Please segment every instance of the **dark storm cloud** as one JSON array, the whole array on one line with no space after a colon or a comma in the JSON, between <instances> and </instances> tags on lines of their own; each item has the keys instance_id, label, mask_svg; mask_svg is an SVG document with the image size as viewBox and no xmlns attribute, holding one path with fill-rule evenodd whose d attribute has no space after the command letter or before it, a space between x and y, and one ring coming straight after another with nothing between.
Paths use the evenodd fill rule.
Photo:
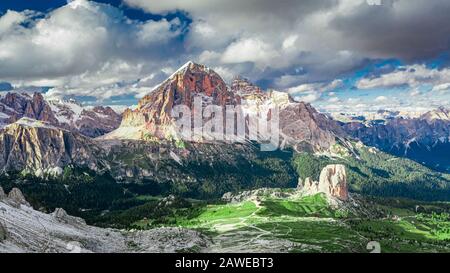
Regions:
<instances>
[{"instance_id":1,"label":"dark storm cloud","mask_svg":"<svg viewBox=\"0 0 450 273\"><path fill-rule=\"evenodd\" d=\"M363 3L354 11L341 16L338 16L330 22L330 26L340 32L342 36L346 38L342 46L365 52L368 56L386 58L399 58L411 61L435 57L444 52L450 50L450 1L446 0L434 0L430 1L418 0L398 0L389 5L371 6Z\"/></svg>"},{"instance_id":2,"label":"dark storm cloud","mask_svg":"<svg viewBox=\"0 0 450 273\"><path fill-rule=\"evenodd\" d=\"M420 64L449 51L450 29L450 0L383 0L384 5L369 5L367 0L244 0L240 1L220 0L169 0L159 1L137 0L124 0L122 5L115 0L112 5L83 0L74 0L61 8L48 12L44 16L34 17L33 13L10 11L0 16L0 81L8 81L17 85L56 86L58 94L63 94L69 88L73 94L92 94L99 97L122 95L132 91L140 94L139 88L150 87L167 76L189 59L208 65L228 80L234 75L241 74L264 86L285 90L308 90L310 98L318 98L312 88L301 87L319 87L320 91L335 81L353 74L367 65L385 59L399 60L406 65ZM136 10L153 18L148 20L131 20L125 11ZM373 77L396 71L398 64L378 71ZM366 87L386 82L367 82ZM163 19L166 14L171 14L170 19ZM440 76L437 82L446 84ZM448 62L441 62L441 66L448 66Z\"/></svg>"}]
</instances>

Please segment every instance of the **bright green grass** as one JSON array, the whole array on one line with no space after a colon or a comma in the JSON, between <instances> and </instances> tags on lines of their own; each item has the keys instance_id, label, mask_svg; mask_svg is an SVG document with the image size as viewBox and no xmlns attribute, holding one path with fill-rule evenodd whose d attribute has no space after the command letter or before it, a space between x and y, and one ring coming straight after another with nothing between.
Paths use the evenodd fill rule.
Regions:
<instances>
[{"instance_id":1,"label":"bright green grass","mask_svg":"<svg viewBox=\"0 0 450 273\"><path fill-rule=\"evenodd\" d=\"M409 217L397 221L389 220L364 220L352 225L352 230L358 231L363 236L371 240L379 241L382 246L382 252L450 252L448 238L449 233L444 231L446 229L439 229L439 232L435 233L429 222L419 220L415 217Z\"/></svg>"},{"instance_id":2,"label":"bright green grass","mask_svg":"<svg viewBox=\"0 0 450 273\"><path fill-rule=\"evenodd\" d=\"M146 201L144 202L153 201L158 201L162 199L164 197L159 196L145 195L138 195L140 196L136 196L135 198L140 201Z\"/></svg>"},{"instance_id":3,"label":"bright green grass","mask_svg":"<svg viewBox=\"0 0 450 273\"><path fill-rule=\"evenodd\" d=\"M249 219L251 215L256 213L258 209L253 202L242 202L244 203L219 205L207 205L201 209L199 213L195 213L193 217L189 217L190 213L186 213L186 209L179 209L177 214L169 219L172 225L182 226L185 227L206 229L211 228L216 225L236 225L241 222L243 222L247 219ZM154 222L150 219L136 221L133 225L137 227L143 227Z\"/></svg>"},{"instance_id":4,"label":"bright green grass","mask_svg":"<svg viewBox=\"0 0 450 273\"><path fill-rule=\"evenodd\" d=\"M313 246L313 248L307 248L306 251L311 252L362 252L367 243L365 239L359 236L356 232L351 230L346 226L334 221L308 221L300 219L296 221L280 222L270 222L257 225L260 228L271 231L273 236L282 239L286 239L299 244ZM303 252L306 250L300 247L296 247L292 252Z\"/></svg>"},{"instance_id":5,"label":"bright green grass","mask_svg":"<svg viewBox=\"0 0 450 273\"><path fill-rule=\"evenodd\" d=\"M168 225L173 225L196 229L208 234L213 238L229 238L221 240L221 244L231 247L238 245L245 245L254 238L288 240L295 244L289 251L294 252L369 252L366 248L368 242L373 241L381 242L381 252L450 252L449 242L450 238L450 223L448 214L415 214L412 210L398 208L386 207L390 211L390 215L401 216L397 220L387 219L367 219L358 217L344 216L330 208L324 196L316 195L297 199L270 198L264 199L259 203L247 201L235 204L216 204L197 207L195 212L189 209L180 209L178 214L169 219ZM137 226L143 226L147 223L151 223L150 219L143 222L136 222Z\"/></svg>"},{"instance_id":6,"label":"bright green grass","mask_svg":"<svg viewBox=\"0 0 450 273\"><path fill-rule=\"evenodd\" d=\"M320 194L316 194L318 195L304 197L298 200L269 199L262 202L264 209L258 214L269 216L279 216L284 215L298 217L314 216L317 217L332 217L335 215L333 210L329 208L329 206L324 196Z\"/></svg>"},{"instance_id":7,"label":"bright green grass","mask_svg":"<svg viewBox=\"0 0 450 273\"><path fill-rule=\"evenodd\" d=\"M235 218L248 217L258 209L255 204L251 202L244 202L238 204L216 205L208 205L205 211L197 217L197 220L202 221L209 221L222 220L226 219Z\"/></svg>"}]
</instances>

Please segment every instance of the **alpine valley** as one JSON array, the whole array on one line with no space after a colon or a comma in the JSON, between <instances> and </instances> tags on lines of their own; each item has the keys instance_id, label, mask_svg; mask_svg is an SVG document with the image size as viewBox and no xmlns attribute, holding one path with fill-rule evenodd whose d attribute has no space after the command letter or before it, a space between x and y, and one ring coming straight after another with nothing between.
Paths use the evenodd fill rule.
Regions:
<instances>
[{"instance_id":1,"label":"alpine valley","mask_svg":"<svg viewBox=\"0 0 450 273\"><path fill-rule=\"evenodd\" d=\"M288 93L262 89L242 77L236 77L229 85L214 71L204 65L188 62L140 100L136 108L117 113L110 107L87 107L72 100L45 100L45 94L9 93L0 96L0 252L331 252L450 252L450 115L448 109L440 108L416 117L390 116L386 119L352 118L332 118L328 113L320 113L308 103L294 100ZM172 110L181 104L191 109L199 96L202 106L212 105L240 107L247 116L255 115L262 107L273 106L279 109L279 150L261 151L259 140L245 141L196 139L188 141L176 135Z\"/></svg>"}]
</instances>

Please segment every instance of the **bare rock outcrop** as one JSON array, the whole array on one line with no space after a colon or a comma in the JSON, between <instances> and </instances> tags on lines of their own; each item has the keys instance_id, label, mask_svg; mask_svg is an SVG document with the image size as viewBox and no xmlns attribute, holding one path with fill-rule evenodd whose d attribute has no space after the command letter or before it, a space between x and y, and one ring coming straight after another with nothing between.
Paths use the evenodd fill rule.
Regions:
<instances>
[{"instance_id":1,"label":"bare rock outcrop","mask_svg":"<svg viewBox=\"0 0 450 273\"><path fill-rule=\"evenodd\" d=\"M68 215L66 211L64 209L60 208L56 208L52 215L58 222L67 224L76 225L86 225L86 223L84 220L84 219Z\"/></svg>"},{"instance_id":2,"label":"bare rock outcrop","mask_svg":"<svg viewBox=\"0 0 450 273\"><path fill-rule=\"evenodd\" d=\"M240 95L249 95L260 94L263 92L260 87L257 86L252 83L247 79L240 76L236 76L233 80L231 84L231 90L236 93Z\"/></svg>"},{"instance_id":3,"label":"bare rock outcrop","mask_svg":"<svg viewBox=\"0 0 450 273\"><path fill-rule=\"evenodd\" d=\"M33 95L25 94L27 93L22 94L10 92L3 96L0 97L0 111L5 118L4 123L12 123L18 120L23 117L26 117L47 122L54 124L59 124L55 116L50 107L46 102L41 93L34 93Z\"/></svg>"},{"instance_id":4,"label":"bare rock outcrop","mask_svg":"<svg viewBox=\"0 0 450 273\"><path fill-rule=\"evenodd\" d=\"M30 207L30 205L19 188L14 188L9 192L8 197L9 201L17 206L24 205Z\"/></svg>"},{"instance_id":5,"label":"bare rock outcrop","mask_svg":"<svg viewBox=\"0 0 450 273\"><path fill-rule=\"evenodd\" d=\"M344 165L336 164L338 165L330 165L324 168L321 173L319 181L319 185L321 185L325 191L326 191L332 196L345 201L348 199L348 193L347 176L346 169Z\"/></svg>"},{"instance_id":6,"label":"bare rock outcrop","mask_svg":"<svg viewBox=\"0 0 450 273\"><path fill-rule=\"evenodd\" d=\"M108 107L98 106L93 108L85 107L73 100L46 100L42 94L37 92L33 94L14 92L9 92L5 95L0 95L0 123L7 124L11 124L25 117L31 119L42 121L57 127L80 133L85 136L92 137L96 137L110 132L119 127L121 120L121 115L115 112L112 108Z\"/></svg>"},{"instance_id":7,"label":"bare rock outcrop","mask_svg":"<svg viewBox=\"0 0 450 273\"><path fill-rule=\"evenodd\" d=\"M239 203L245 201L254 201L258 202L265 197L278 198L286 198L290 195L282 192L277 189L269 188L261 188L254 190L244 191L237 193L228 192L224 194L223 193L222 200L227 202L230 203Z\"/></svg>"},{"instance_id":8,"label":"bare rock outcrop","mask_svg":"<svg viewBox=\"0 0 450 273\"><path fill-rule=\"evenodd\" d=\"M96 170L98 165L99 157L103 154L101 150L94 141L77 133L61 129L44 122L26 118L23 118L15 123L11 124L0 130L0 169L7 171L20 171L25 170L33 173L38 176L44 173L54 173L58 174L62 173L62 168L70 164L74 164Z\"/></svg>"},{"instance_id":9,"label":"bare rock outcrop","mask_svg":"<svg viewBox=\"0 0 450 273\"><path fill-rule=\"evenodd\" d=\"M183 252L195 250L204 251L212 243L208 237L197 231L181 228L159 228L142 231L129 231L113 229L107 229L86 225L84 220L69 215L62 209L57 209L51 214L46 214L27 206L16 206L17 202L26 202L20 190L14 189L4 200L0 200L0 253L25 253L29 252L48 253L84 253L91 252L110 253L147 252L151 253L160 252Z\"/></svg>"},{"instance_id":10,"label":"bare rock outcrop","mask_svg":"<svg viewBox=\"0 0 450 273\"><path fill-rule=\"evenodd\" d=\"M324 193L327 197L336 198L342 201L347 201L349 198L348 193L347 176L345 166L338 164L326 166L322 171L318 182L313 180L309 178L305 179L302 190L306 193L305 194L311 195L320 193Z\"/></svg>"}]
</instances>

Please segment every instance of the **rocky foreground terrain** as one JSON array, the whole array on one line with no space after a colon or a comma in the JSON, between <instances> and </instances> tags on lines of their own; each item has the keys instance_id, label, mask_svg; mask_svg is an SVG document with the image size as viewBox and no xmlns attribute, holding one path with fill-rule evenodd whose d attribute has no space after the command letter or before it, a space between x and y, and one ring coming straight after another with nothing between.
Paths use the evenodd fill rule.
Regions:
<instances>
[{"instance_id":1,"label":"rocky foreground terrain","mask_svg":"<svg viewBox=\"0 0 450 273\"><path fill-rule=\"evenodd\" d=\"M206 237L196 231L180 228L160 228L144 231L124 231L112 229L105 229L87 225L83 219L70 216L62 209L56 209L54 213L47 214L34 210L25 199L19 189L13 189L7 196L0 186L0 253L5 252L98 252L106 253L113 252L148 252L152 253L163 252L172 252L204 249L211 243Z\"/></svg>"}]
</instances>

